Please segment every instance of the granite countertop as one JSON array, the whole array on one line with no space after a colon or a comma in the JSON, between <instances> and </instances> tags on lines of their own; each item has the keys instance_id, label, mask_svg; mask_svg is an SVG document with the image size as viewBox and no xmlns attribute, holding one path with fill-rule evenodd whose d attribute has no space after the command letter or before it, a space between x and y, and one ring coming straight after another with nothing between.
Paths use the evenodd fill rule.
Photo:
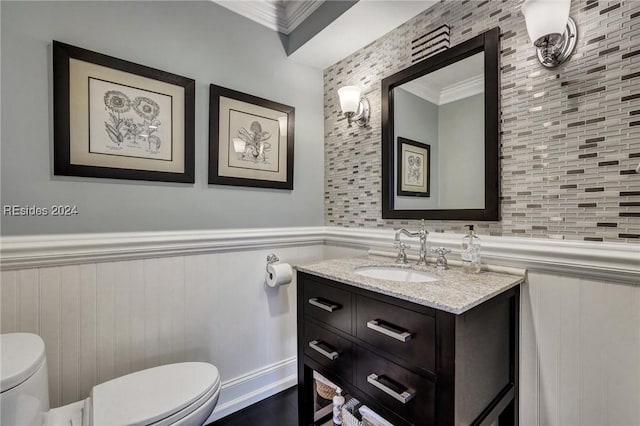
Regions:
<instances>
[{"instance_id":1,"label":"granite countertop","mask_svg":"<svg viewBox=\"0 0 640 426\"><path fill-rule=\"evenodd\" d=\"M503 292L524 282L525 271L517 275L509 273L483 271L478 274L467 274L459 267L452 267L444 271L437 271L434 265L423 267L410 263L406 265L398 265L391 258L374 256L327 260L317 263L298 265L294 266L298 271L318 276L360 288L372 291L455 314L461 314ZM430 282L400 282L366 277L354 273L354 269L362 266L389 266L401 268L408 268L433 273L443 279Z\"/></svg>"}]
</instances>

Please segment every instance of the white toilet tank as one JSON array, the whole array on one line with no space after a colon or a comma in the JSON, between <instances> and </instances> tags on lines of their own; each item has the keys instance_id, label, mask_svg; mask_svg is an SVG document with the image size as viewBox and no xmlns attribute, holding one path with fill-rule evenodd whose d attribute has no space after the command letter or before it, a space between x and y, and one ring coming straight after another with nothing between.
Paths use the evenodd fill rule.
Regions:
<instances>
[{"instance_id":1,"label":"white toilet tank","mask_svg":"<svg viewBox=\"0 0 640 426\"><path fill-rule=\"evenodd\" d=\"M24 426L40 426L43 422L43 416L49 409L48 381L44 342L38 335L27 333L11 333L0 335L0 392L0 425L5 426L19 425Z\"/></svg>"}]
</instances>

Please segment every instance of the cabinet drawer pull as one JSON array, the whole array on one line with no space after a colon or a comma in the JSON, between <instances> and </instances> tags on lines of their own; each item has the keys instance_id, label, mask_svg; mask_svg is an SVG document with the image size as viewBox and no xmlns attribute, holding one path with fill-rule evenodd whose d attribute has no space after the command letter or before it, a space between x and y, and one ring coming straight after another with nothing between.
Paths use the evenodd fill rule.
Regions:
<instances>
[{"instance_id":1,"label":"cabinet drawer pull","mask_svg":"<svg viewBox=\"0 0 640 426\"><path fill-rule=\"evenodd\" d=\"M415 395L415 391L409 389L397 384L395 384L390 380L382 376L373 373L367 376L367 382L393 398L404 404L410 401ZM403 388L400 393L391 388L390 386L399 387ZM384 384L382 381L389 382Z\"/></svg>"},{"instance_id":2,"label":"cabinet drawer pull","mask_svg":"<svg viewBox=\"0 0 640 426\"><path fill-rule=\"evenodd\" d=\"M412 339L413 335L409 331L394 330L392 326L386 323L383 323L379 320L371 320L367 322L367 327L377 332L400 341L402 342L406 342Z\"/></svg>"},{"instance_id":3,"label":"cabinet drawer pull","mask_svg":"<svg viewBox=\"0 0 640 426\"><path fill-rule=\"evenodd\" d=\"M319 308L331 313L335 311L336 310L340 309L340 305L338 305L332 302L317 298L312 298L308 300L308 303Z\"/></svg>"},{"instance_id":4,"label":"cabinet drawer pull","mask_svg":"<svg viewBox=\"0 0 640 426\"><path fill-rule=\"evenodd\" d=\"M309 347L310 347L327 358L331 360L335 360L339 357L339 353L325 343L317 340L309 341ZM324 349L321 345L322 345L329 350Z\"/></svg>"}]
</instances>

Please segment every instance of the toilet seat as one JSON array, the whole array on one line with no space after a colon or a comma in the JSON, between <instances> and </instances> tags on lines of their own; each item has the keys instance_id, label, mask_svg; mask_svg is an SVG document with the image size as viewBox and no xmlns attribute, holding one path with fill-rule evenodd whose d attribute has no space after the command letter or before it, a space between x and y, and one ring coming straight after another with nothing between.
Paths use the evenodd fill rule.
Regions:
<instances>
[{"instance_id":1,"label":"toilet seat","mask_svg":"<svg viewBox=\"0 0 640 426\"><path fill-rule=\"evenodd\" d=\"M129 374L95 386L87 399L49 410L49 399L47 381L47 366L44 343L39 336L27 333L10 333L0 335L0 363L2 367L0 371L0 423L39 426L139 426L200 426L206 421L216 405L221 387L219 372L215 366L202 362L185 362L156 367Z\"/></svg>"},{"instance_id":2,"label":"toilet seat","mask_svg":"<svg viewBox=\"0 0 640 426\"><path fill-rule=\"evenodd\" d=\"M217 402L219 394L219 388L212 388L210 392L199 400L191 404L191 405L167 418L161 420L149 426L176 426L202 424L210 415Z\"/></svg>"},{"instance_id":3,"label":"toilet seat","mask_svg":"<svg viewBox=\"0 0 640 426\"><path fill-rule=\"evenodd\" d=\"M50 410L46 415L45 426L115 426L139 425L150 426L180 426L201 425L210 415L218 400L221 383L217 369L212 365L204 363L183 363L162 366L130 374L93 387L91 396L81 401ZM168 383L177 385L167 389ZM176 379L175 375L181 375L182 379ZM154 389L154 385L160 386Z\"/></svg>"},{"instance_id":4,"label":"toilet seat","mask_svg":"<svg viewBox=\"0 0 640 426\"><path fill-rule=\"evenodd\" d=\"M133 426L161 426L179 424L188 417L205 409L212 409L218 397L220 388L220 377L216 367L207 363L188 362L161 366L126 375L98 385L93 388L90 398L90 404L85 404L85 411L92 411L84 414L90 416L89 422L82 422L96 426L110 425ZM209 413L203 413L208 417Z\"/></svg>"}]
</instances>

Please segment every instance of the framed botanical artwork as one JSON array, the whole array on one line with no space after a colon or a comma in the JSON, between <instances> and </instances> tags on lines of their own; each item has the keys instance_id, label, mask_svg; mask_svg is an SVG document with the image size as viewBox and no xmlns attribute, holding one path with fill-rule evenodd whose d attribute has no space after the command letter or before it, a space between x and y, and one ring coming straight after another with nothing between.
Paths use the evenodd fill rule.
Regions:
<instances>
[{"instance_id":1,"label":"framed botanical artwork","mask_svg":"<svg viewBox=\"0 0 640 426\"><path fill-rule=\"evenodd\" d=\"M295 108L215 85L210 85L210 132L209 155L209 184L231 185L283 189L293 189L294 141L294 120Z\"/></svg>"},{"instance_id":2,"label":"framed botanical artwork","mask_svg":"<svg viewBox=\"0 0 640 426\"><path fill-rule=\"evenodd\" d=\"M403 138L398 136L397 141L397 194L400 196L409 196L430 197L430 145Z\"/></svg>"},{"instance_id":3,"label":"framed botanical artwork","mask_svg":"<svg viewBox=\"0 0 640 426\"><path fill-rule=\"evenodd\" d=\"M59 175L194 183L194 134L195 80L69 45L53 41L54 116L54 174Z\"/></svg>"}]
</instances>

